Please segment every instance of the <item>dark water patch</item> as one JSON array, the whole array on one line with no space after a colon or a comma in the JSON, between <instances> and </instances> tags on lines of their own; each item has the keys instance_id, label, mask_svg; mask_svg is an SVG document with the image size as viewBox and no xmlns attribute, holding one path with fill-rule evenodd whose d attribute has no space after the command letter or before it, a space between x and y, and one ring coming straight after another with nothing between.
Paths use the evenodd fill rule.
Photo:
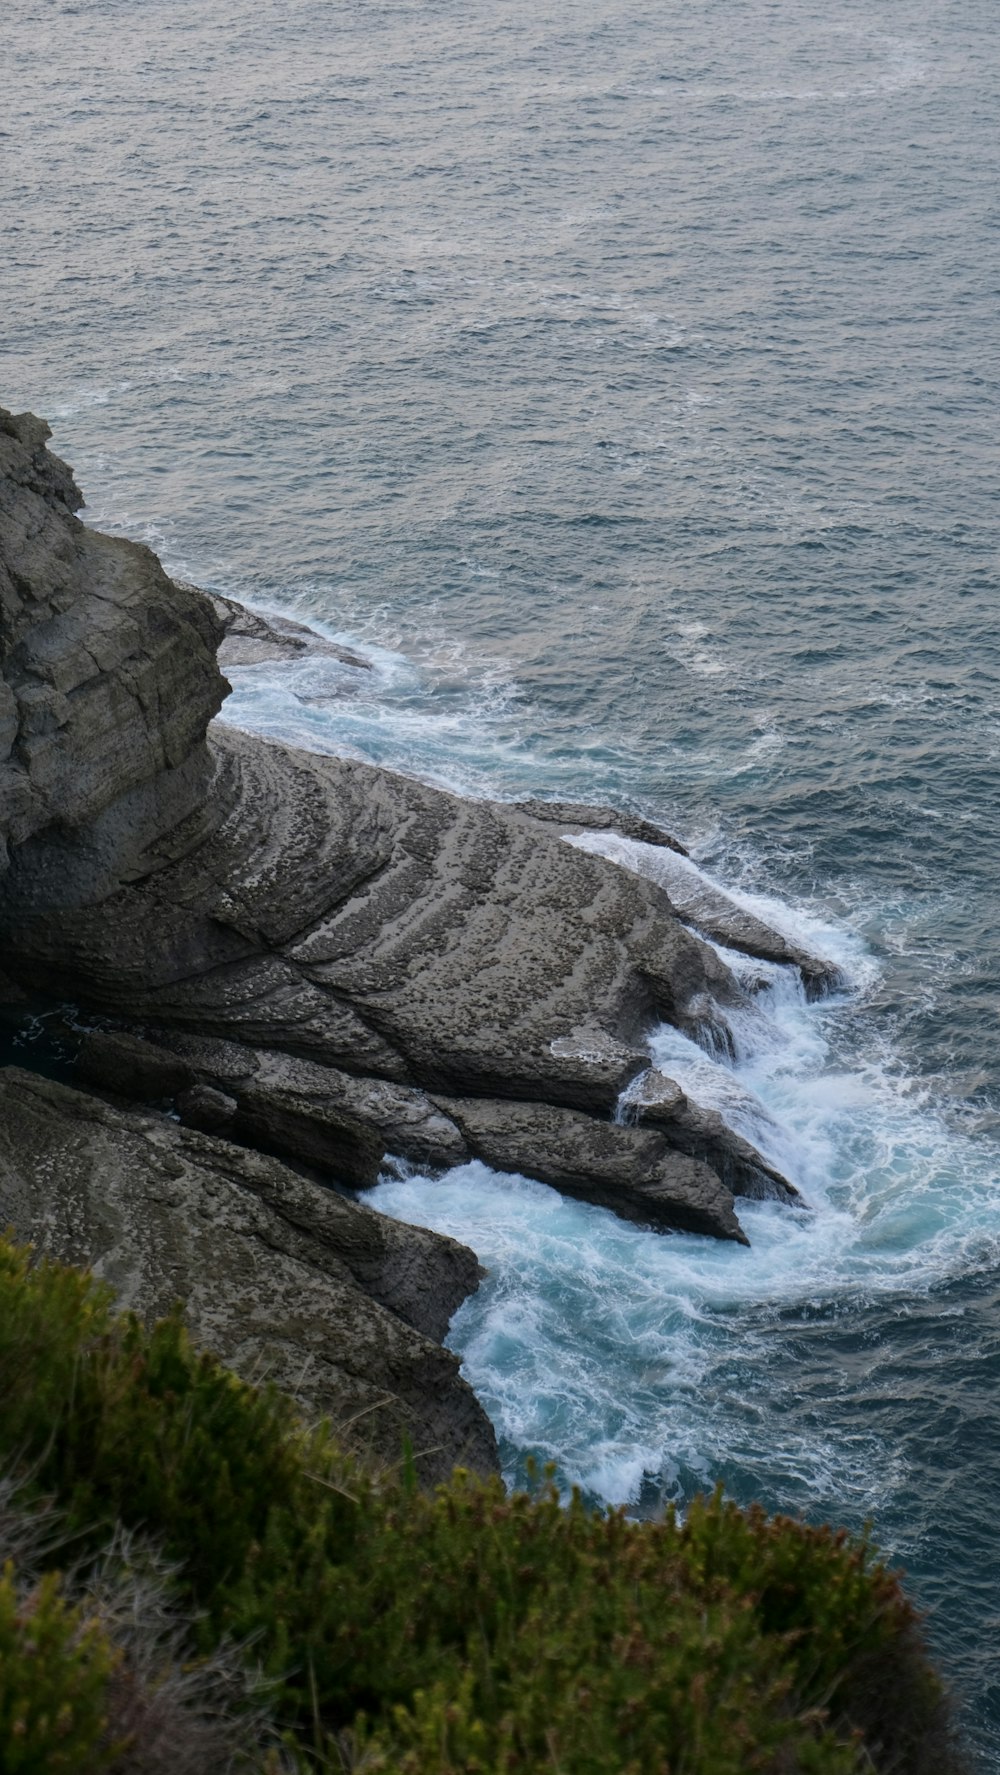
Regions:
<instances>
[{"instance_id":1,"label":"dark water patch","mask_svg":"<svg viewBox=\"0 0 1000 1775\"><path fill-rule=\"evenodd\" d=\"M58 1003L26 994L11 1003L0 1003L0 1065L21 1067L49 1078L73 1083L75 1064L84 1033L77 1006L67 1003Z\"/></svg>"}]
</instances>

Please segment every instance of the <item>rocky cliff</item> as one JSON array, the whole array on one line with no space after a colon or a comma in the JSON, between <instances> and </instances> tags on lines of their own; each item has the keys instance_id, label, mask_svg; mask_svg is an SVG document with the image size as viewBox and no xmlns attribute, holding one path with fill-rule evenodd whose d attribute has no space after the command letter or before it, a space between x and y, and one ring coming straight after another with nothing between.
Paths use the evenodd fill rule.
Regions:
<instances>
[{"instance_id":1,"label":"rocky cliff","mask_svg":"<svg viewBox=\"0 0 1000 1775\"><path fill-rule=\"evenodd\" d=\"M110 1024L83 1044L78 1082L118 1100L116 1114L67 1093L36 1097L5 1149L6 1177L37 1177L45 1126L86 1126L89 1202L95 1203L98 1150L128 1149L128 1210L111 1226L93 1212L79 1252L62 1236L60 1253L104 1261L149 1311L161 1309L168 1274L196 1316L226 1268L179 1232L144 1279L120 1231L130 1217L153 1226L141 1179L153 1148L184 1174L158 1227L189 1220L208 1174L229 1179L209 1192L232 1222L261 1191L233 1177L254 1163L237 1149L257 1148L357 1189L373 1182L386 1152L440 1168L476 1156L497 1168L527 1173L649 1225L743 1240L733 1194L796 1194L762 1157L668 1080L650 1075L635 1096L639 1127L612 1119L620 1092L650 1066L643 1039L653 1020L667 1019L699 1040L726 1044L730 1012L747 1003L744 989L662 887L564 841L566 834L609 825L645 842L674 843L645 822L624 823L611 809L469 801L363 763L312 756L211 723L227 691L216 650L269 645L265 625L172 582L146 548L84 528L71 472L46 450L43 422L0 412L0 862L0 966L21 983L74 999ZM830 971L718 896L700 909L701 931L799 968L817 991ZM7 1182L18 1230L51 1238L59 1203ZM441 1271L475 1277L414 1232L433 1292ZM391 1319L408 1315L353 1272L353 1287ZM407 1321L421 1336L442 1334L441 1307ZM178 1122L125 1110L128 1097L169 1109ZM451 1447L469 1446L469 1423L458 1408ZM283 1271L272 1322L287 1312L291 1285ZM254 1261L253 1301L264 1298L268 1265ZM385 1388L414 1403L387 1358ZM242 1347L232 1325L215 1344L237 1358ZM277 631L274 646L302 646L302 634ZM28 1086L6 1080L6 1109ZM311 1281L307 1320L323 1314Z\"/></svg>"}]
</instances>

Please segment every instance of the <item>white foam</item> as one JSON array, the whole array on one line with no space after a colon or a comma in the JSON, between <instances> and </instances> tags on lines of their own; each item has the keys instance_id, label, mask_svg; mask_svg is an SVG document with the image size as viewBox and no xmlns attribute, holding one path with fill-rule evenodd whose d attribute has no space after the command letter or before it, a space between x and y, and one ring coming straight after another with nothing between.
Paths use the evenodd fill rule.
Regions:
<instances>
[{"instance_id":1,"label":"white foam","mask_svg":"<svg viewBox=\"0 0 1000 1775\"><path fill-rule=\"evenodd\" d=\"M638 1504L649 1482L660 1496L710 1482L724 1471L763 1472L786 1502L835 1507L839 1516L875 1513L907 1482L899 1452L873 1434L833 1434L780 1408L793 1379L784 1372L780 1316L791 1311L837 1311L875 1301L907 1303L953 1277L991 1268L1000 1260L1000 1166L996 1149L962 1134L876 1050L852 1055L842 1033L856 1008L842 1000L808 1004L791 969L762 965L768 981L742 1038L743 1057L730 1067L667 1026L650 1037L651 1058L695 1098L714 1105L804 1190L812 1212L794 1214L775 1202L738 1203L750 1250L700 1237L652 1234L527 1180L467 1165L436 1181L423 1176L381 1184L369 1200L384 1211L440 1229L472 1245L489 1270L487 1282L456 1316L450 1338L499 1431L511 1480L526 1450L557 1462L562 1480L609 1502ZM876 971L852 934L760 896L740 895L740 901L836 959L864 989ZM667 867L701 873L668 852Z\"/></svg>"}]
</instances>

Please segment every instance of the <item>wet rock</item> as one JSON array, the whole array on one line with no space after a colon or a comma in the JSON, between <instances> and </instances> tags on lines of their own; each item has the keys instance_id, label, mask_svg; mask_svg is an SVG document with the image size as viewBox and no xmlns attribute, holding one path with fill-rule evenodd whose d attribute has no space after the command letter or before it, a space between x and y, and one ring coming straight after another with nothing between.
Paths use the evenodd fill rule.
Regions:
<instances>
[{"instance_id":1,"label":"wet rock","mask_svg":"<svg viewBox=\"0 0 1000 1775\"><path fill-rule=\"evenodd\" d=\"M748 910L706 878L684 853L682 857L661 854L653 854L627 841L637 839L637 834L611 822L606 830L627 842L602 846L602 853L615 863L658 883L667 895L677 916L702 935L752 958L782 965L794 965L799 971L808 997L817 998L840 988L844 982L840 969L831 961L814 955ZM584 833L582 845L591 855L595 848ZM652 842L644 838L644 847Z\"/></svg>"},{"instance_id":2,"label":"wet rock","mask_svg":"<svg viewBox=\"0 0 1000 1775\"><path fill-rule=\"evenodd\" d=\"M222 668L241 667L297 658L309 654L333 658L348 666L365 671L371 670L371 662L352 649L331 641L306 625L276 613L267 613L247 607L218 593L206 593L225 629L217 657Z\"/></svg>"},{"instance_id":3,"label":"wet rock","mask_svg":"<svg viewBox=\"0 0 1000 1775\"><path fill-rule=\"evenodd\" d=\"M385 1154L434 1170L448 1168L476 1157L502 1171L519 1172L652 1225L741 1238L733 1213L732 1194L795 1194L752 1148L711 1112L689 1103L676 1083L651 1068L630 1093L637 1112L667 1137L546 1105L503 1100L434 1097L413 1087L358 1077L279 1052L257 1050L163 1030L162 1045L120 1038L184 1070L196 1068L202 1083L178 1096L177 1108L183 1122L320 1167L342 1182L363 1188L375 1183ZM340 1144L346 1127L371 1144L361 1163ZM165 1076L154 1063L133 1070L137 1081ZM672 1164L670 1146L701 1163L698 1168ZM706 1164L716 1175L718 1190L699 1174Z\"/></svg>"},{"instance_id":4,"label":"wet rock","mask_svg":"<svg viewBox=\"0 0 1000 1775\"><path fill-rule=\"evenodd\" d=\"M693 1232L748 1243L735 1215L732 1193L707 1164L672 1149L661 1133L602 1121L573 1111L536 1103L517 1103L448 1098L439 1100L440 1106L460 1129L472 1153L494 1169L522 1174L549 1184L568 1195L611 1209L622 1218L666 1230Z\"/></svg>"},{"instance_id":5,"label":"wet rock","mask_svg":"<svg viewBox=\"0 0 1000 1775\"><path fill-rule=\"evenodd\" d=\"M496 1469L495 1441L487 1419L458 1372L458 1360L438 1344L456 1307L476 1286L481 1272L473 1253L450 1239L391 1221L304 1179L277 1162L148 1112L124 1111L34 1074L0 1068L0 1219L52 1257L88 1265L113 1286L120 1301L152 1323L180 1300L193 1338L249 1379L271 1378L312 1413L325 1413L387 1461L399 1460L403 1434L410 1436L426 1480L444 1477L458 1460L483 1472Z\"/></svg>"},{"instance_id":6,"label":"wet rock","mask_svg":"<svg viewBox=\"0 0 1000 1775\"><path fill-rule=\"evenodd\" d=\"M730 1127L717 1109L694 1102L672 1079L652 1068L630 1089L629 1106L642 1124L661 1129L673 1147L709 1165L735 1196L760 1199L774 1199L803 1205L798 1189L745 1138Z\"/></svg>"},{"instance_id":7,"label":"wet rock","mask_svg":"<svg viewBox=\"0 0 1000 1775\"><path fill-rule=\"evenodd\" d=\"M629 839L668 849L685 857L689 855L685 847L666 831L645 818L604 805L559 801L546 801L533 799L512 803L517 810L535 819L560 826L568 833L591 830L611 831Z\"/></svg>"}]
</instances>

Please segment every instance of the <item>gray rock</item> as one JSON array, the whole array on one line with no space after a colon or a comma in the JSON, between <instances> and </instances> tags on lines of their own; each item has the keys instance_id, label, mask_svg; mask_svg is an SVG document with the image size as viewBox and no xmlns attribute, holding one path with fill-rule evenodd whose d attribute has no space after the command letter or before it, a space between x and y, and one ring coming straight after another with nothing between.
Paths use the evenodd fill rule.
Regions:
<instances>
[{"instance_id":1,"label":"gray rock","mask_svg":"<svg viewBox=\"0 0 1000 1775\"><path fill-rule=\"evenodd\" d=\"M470 1156L460 1133L424 1091L378 1079L363 1078L278 1051L257 1050L228 1041L161 1029L153 1039L125 1033L88 1033L81 1046L76 1075L107 1093L148 1103L173 1098L183 1122L319 1167L354 1188L375 1184L383 1156L388 1153L436 1168L462 1163Z\"/></svg>"},{"instance_id":2,"label":"gray rock","mask_svg":"<svg viewBox=\"0 0 1000 1775\"><path fill-rule=\"evenodd\" d=\"M553 1106L496 1099L436 1098L415 1088L358 1077L285 1054L159 1031L162 1047L125 1036L117 1041L162 1058L130 1069L134 1081L159 1080L171 1065L196 1069L203 1083L176 1098L182 1121L323 1168L344 1183L363 1188L375 1182L385 1153L434 1169L444 1169L477 1157L500 1171L525 1173L577 1197L615 1209L621 1216L665 1229L713 1232L719 1237L742 1239L733 1211L733 1194L778 1194L792 1200L796 1191L714 1113L689 1104L678 1086L653 1069L643 1075L633 1100L637 1113L663 1131L655 1134ZM353 1125L359 1135L377 1136L367 1167L337 1144L343 1128ZM106 1089L120 1088L121 1066L100 1078L91 1059L87 1076ZM697 1168L678 1162L670 1146L699 1161ZM116 1057L118 1049L101 1037L99 1051ZM94 1055L93 1037L87 1037L82 1053ZM717 1174L711 1182L701 1174L706 1165Z\"/></svg>"},{"instance_id":3,"label":"gray rock","mask_svg":"<svg viewBox=\"0 0 1000 1775\"><path fill-rule=\"evenodd\" d=\"M215 662L219 625L207 602L173 585L150 549L89 530L72 514L84 502L67 467L44 448L50 429L32 415L13 416L0 408L0 868L10 847L33 840L46 867L48 905L99 896L127 874L133 854L200 805L213 770L204 731L229 689Z\"/></svg>"},{"instance_id":4,"label":"gray rock","mask_svg":"<svg viewBox=\"0 0 1000 1775\"><path fill-rule=\"evenodd\" d=\"M173 862L160 845L145 877L137 870L104 902L52 915L44 903L45 881L30 843L21 847L0 887L3 963L107 1012L290 1052L330 1065L428 1089L540 1099L610 1114L621 1088L646 1064L641 1039L651 1020L663 1016L692 1034L725 1026L726 1007L745 1002L742 990L714 952L683 927L659 888L562 842L529 817L501 805L470 801L356 761L318 758L216 725L210 746L216 769L208 804Z\"/></svg>"},{"instance_id":5,"label":"gray rock","mask_svg":"<svg viewBox=\"0 0 1000 1775\"><path fill-rule=\"evenodd\" d=\"M737 903L728 893L706 878L685 854L663 855L663 841L640 836L637 831L611 819L603 828L623 838L658 847L657 854L636 850L629 844L608 848L608 859L657 883L669 898L676 915L695 931L741 953L764 961L798 967L807 995L814 998L843 987L843 976L835 963L811 953Z\"/></svg>"},{"instance_id":6,"label":"gray rock","mask_svg":"<svg viewBox=\"0 0 1000 1775\"><path fill-rule=\"evenodd\" d=\"M0 826L11 860L0 880L0 965L18 982L207 1049L179 1053L191 1076L134 1049L114 1080L92 1042L82 1062L110 1093L144 1094L143 1065L160 1100L169 1086L183 1116L365 1186L387 1149L427 1164L451 1164L470 1149L470 1124L442 1107L445 1099L495 1100L489 1150L501 1153L504 1115L513 1129L499 1163L550 1176L559 1112L584 1112L564 1187L605 1191L611 1204L659 1224L692 1223L734 1237L729 1189L712 1195L705 1160L733 1184L745 1183L755 1162L711 1128L678 1114L662 1124L653 1176L648 1146L606 1132L620 1092L647 1066L644 1035L662 1017L699 1040L728 1043L727 1012L748 1002L744 987L689 925L699 918L667 888L563 841L568 834L612 825L690 876L676 841L636 817L576 804L474 802L356 761L316 757L208 723L226 688L214 658L224 628L254 645L313 646L294 626L225 604L220 618L202 596L169 580L148 550L83 528L70 509L80 501L68 470L45 450L42 422L6 416L0 422L0 652L2 656ZM667 1143L677 1150L676 1178L667 1180Z\"/></svg>"},{"instance_id":7,"label":"gray rock","mask_svg":"<svg viewBox=\"0 0 1000 1775\"><path fill-rule=\"evenodd\" d=\"M447 1098L438 1102L461 1130L473 1154L497 1170L521 1173L549 1184L568 1195L611 1209L622 1218L666 1230L693 1232L748 1243L734 1213L732 1193L708 1165L673 1150L660 1132L600 1121L574 1111L545 1104Z\"/></svg>"},{"instance_id":8,"label":"gray rock","mask_svg":"<svg viewBox=\"0 0 1000 1775\"><path fill-rule=\"evenodd\" d=\"M307 626L280 614L256 610L218 593L206 593L224 627L224 635L219 648L219 662L224 668L253 666L258 664L298 658L308 653L335 659L348 666L365 671L371 670L371 662L352 649L331 641Z\"/></svg>"},{"instance_id":9,"label":"gray rock","mask_svg":"<svg viewBox=\"0 0 1000 1775\"><path fill-rule=\"evenodd\" d=\"M476 1287L481 1273L473 1253L450 1239L391 1221L302 1178L279 1163L150 1113L123 1111L31 1073L0 1068L0 1221L53 1257L92 1268L113 1286L120 1301L152 1323L180 1300L192 1337L249 1379L271 1378L312 1413L321 1413L387 1461L399 1460L403 1434L410 1436L428 1482L445 1476L457 1461L485 1472L497 1467L494 1434L450 1353L437 1346L457 1305Z\"/></svg>"},{"instance_id":10,"label":"gray rock","mask_svg":"<svg viewBox=\"0 0 1000 1775\"><path fill-rule=\"evenodd\" d=\"M604 805L531 799L512 804L517 810L545 823L552 823L562 827L569 833L589 830L612 831L630 839L671 850L685 857L689 855L685 847L666 831L645 818Z\"/></svg>"},{"instance_id":11,"label":"gray rock","mask_svg":"<svg viewBox=\"0 0 1000 1775\"><path fill-rule=\"evenodd\" d=\"M171 1101L197 1082L198 1073L190 1063L163 1048L127 1032L95 1030L86 1033L81 1041L74 1071L75 1080L81 1084L92 1085L126 1099L136 1099L150 1104L161 1101Z\"/></svg>"},{"instance_id":12,"label":"gray rock","mask_svg":"<svg viewBox=\"0 0 1000 1775\"><path fill-rule=\"evenodd\" d=\"M728 1125L718 1110L695 1102L672 1080L653 1067L630 1089L630 1106L642 1124L662 1130L672 1146L709 1165L735 1196L759 1199L775 1199L803 1206L799 1190L746 1139Z\"/></svg>"},{"instance_id":13,"label":"gray rock","mask_svg":"<svg viewBox=\"0 0 1000 1775\"><path fill-rule=\"evenodd\" d=\"M180 1121L187 1127L226 1137L230 1136L238 1111L237 1101L209 1085L197 1084L180 1091L176 1099L176 1107Z\"/></svg>"}]
</instances>

